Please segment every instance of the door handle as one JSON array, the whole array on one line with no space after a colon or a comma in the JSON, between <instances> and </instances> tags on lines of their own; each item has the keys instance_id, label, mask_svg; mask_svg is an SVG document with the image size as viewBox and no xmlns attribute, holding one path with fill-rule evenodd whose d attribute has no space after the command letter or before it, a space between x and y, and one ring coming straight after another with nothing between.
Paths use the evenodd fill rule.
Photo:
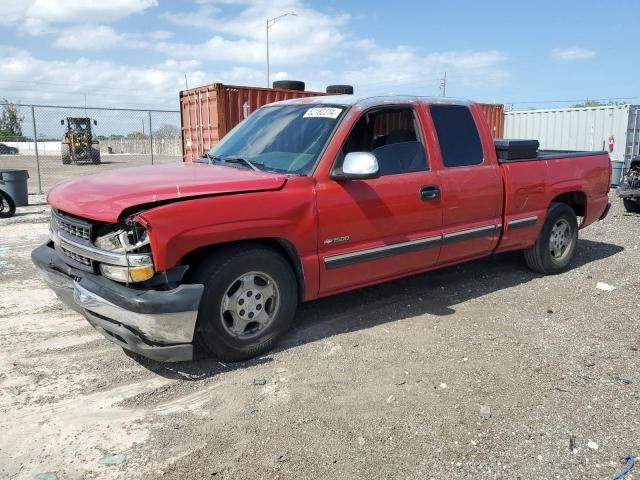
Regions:
<instances>
[{"instance_id":1,"label":"door handle","mask_svg":"<svg viewBox=\"0 0 640 480\"><path fill-rule=\"evenodd\" d=\"M434 200L440 198L440 187L433 185L431 186L424 186L420 188L419 192L419 196L421 200L426 201Z\"/></svg>"}]
</instances>

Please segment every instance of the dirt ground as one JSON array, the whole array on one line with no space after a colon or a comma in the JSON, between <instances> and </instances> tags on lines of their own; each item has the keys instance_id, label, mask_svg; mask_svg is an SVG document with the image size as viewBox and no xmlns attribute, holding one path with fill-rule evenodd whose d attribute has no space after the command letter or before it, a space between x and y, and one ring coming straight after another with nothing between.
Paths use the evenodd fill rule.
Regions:
<instances>
[{"instance_id":1,"label":"dirt ground","mask_svg":"<svg viewBox=\"0 0 640 480\"><path fill-rule=\"evenodd\" d=\"M63 165L59 156L51 155L40 155L40 180L43 192L47 192L52 187L61 181L75 177L99 172L109 169L151 165L151 159L149 155L118 154L106 154L102 153L101 164L97 165L85 163ZM23 169L29 172L28 187L29 193L38 194L38 177L35 156L27 155L0 155L0 169ZM154 164L182 163L182 156L154 155Z\"/></svg>"},{"instance_id":2,"label":"dirt ground","mask_svg":"<svg viewBox=\"0 0 640 480\"><path fill-rule=\"evenodd\" d=\"M17 217L0 223L0 478L34 479L38 474L55 473L59 479L146 479L150 478L295 479L459 479L607 479L620 469L625 454L640 455L640 332L638 328L640 301L640 216L625 213L614 195L610 217L584 231L571 270L559 276L542 277L527 270L519 254L507 254L302 305L293 329L275 352L251 362L227 365L212 358L188 364L160 364L129 356L94 331L81 316L63 307L38 277L29 259L30 251L47 238L48 210L41 197L31 197L33 206L20 209ZM112 454L124 454L119 465L102 465L98 460ZM596 289L597 281L616 287L612 292ZM625 479L640 478L640 464Z\"/></svg>"}]
</instances>

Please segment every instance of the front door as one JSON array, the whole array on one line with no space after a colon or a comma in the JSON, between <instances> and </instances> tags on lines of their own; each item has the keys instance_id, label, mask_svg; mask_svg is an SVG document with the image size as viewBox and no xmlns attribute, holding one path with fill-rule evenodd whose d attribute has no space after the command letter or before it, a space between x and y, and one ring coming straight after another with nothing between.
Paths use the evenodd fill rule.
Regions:
<instances>
[{"instance_id":1,"label":"front door","mask_svg":"<svg viewBox=\"0 0 640 480\"><path fill-rule=\"evenodd\" d=\"M356 120L336 160L336 166L340 166L345 154L352 152L371 152L376 156L381 174L379 178L363 180L322 180L317 183L317 210L319 222L318 250L320 259L320 294L324 295L400 276L412 272L426 269L436 263L440 248L442 216L438 174L430 170L417 116L412 105L402 105L366 111Z\"/></svg>"}]
</instances>

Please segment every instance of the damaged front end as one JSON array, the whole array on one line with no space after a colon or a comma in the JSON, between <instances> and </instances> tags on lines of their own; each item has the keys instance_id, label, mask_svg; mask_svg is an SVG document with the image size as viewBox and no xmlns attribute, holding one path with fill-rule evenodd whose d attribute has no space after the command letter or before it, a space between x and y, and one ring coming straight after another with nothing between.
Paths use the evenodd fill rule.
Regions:
<instances>
[{"instance_id":1,"label":"damaged front end","mask_svg":"<svg viewBox=\"0 0 640 480\"><path fill-rule=\"evenodd\" d=\"M165 361L191 360L193 353L192 344L198 308L203 289L203 285L179 284L185 269L179 266L172 272L155 272L147 225L134 214L118 224L99 223L80 218L52 209L50 232L51 241L32 252L33 263L42 271L45 281L67 305L83 314L91 324L107 338L122 347L156 360Z\"/></svg>"}]
</instances>

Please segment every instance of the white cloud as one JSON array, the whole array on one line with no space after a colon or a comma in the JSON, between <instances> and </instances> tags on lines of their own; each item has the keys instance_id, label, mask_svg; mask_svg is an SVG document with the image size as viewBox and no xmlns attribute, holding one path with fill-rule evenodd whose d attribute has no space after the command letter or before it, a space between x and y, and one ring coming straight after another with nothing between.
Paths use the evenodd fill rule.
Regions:
<instances>
[{"instance_id":1,"label":"white cloud","mask_svg":"<svg viewBox=\"0 0 640 480\"><path fill-rule=\"evenodd\" d=\"M339 48L349 36L344 30L350 18L347 14L329 15L310 8L296 0L274 0L267 4L257 0L249 1L226 0L224 3L237 3L244 6L240 13L231 17L221 15L221 10L212 4L223 3L219 1L209 2L193 12L164 13L163 18L177 25L201 28L213 33L208 41L199 44L167 43L159 45L159 49L168 56L198 58L220 61L231 61L243 64L250 63L264 63L266 55L266 19L276 17L285 12L295 12L297 16L289 16L280 20L271 26L269 31L270 39L270 56L273 63L301 64L312 61L317 62L326 57L332 49Z\"/></svg>"},{"instance_id":2,"label":"white cloud","mask_svg":"<svg viewBox=\"0 0 640 480\"><path fill-rule=\"evenodd\" d=\"M54 47L79 50L93 50L119 48L142 48L150 46L152 41L162 41L166 40L172 36L172 32L162 30L153 32L141 33L120 33L116 31L111 27L103 25L84 24L61 30L53 43Z\"/></svg>"},{"instance_id":3,"label":"white cloud","mask_svg":"<svg viewBox=\"0 0 640 480\"><path fill-rule=\"evenodd\" d=\"M0 82L0 89L11 92L11 97L21 101L33 102L79 104L86 92L89 105L113 106L162 105L177 108L178 91L184 87L184 74L187 73L194 84L206 83L208 79L199 68L198 62L187 62L167 61L163 63L146 67L123 66L112 62L91 60L81 58L71 61L52 61L39 59L31 55L27 50L0 49L0 61L3 66L3 73Z\"/></svg>"},{"instance_id":4,"label":"white cloud","mask_svg":"<svg viewBox=\"0 0 640 480\"><path fill-rule=\"evenodd\" d=\"M579 47L575 47L563 48L555 48L551 51L551 55L553 59L561 61L573 61L587 59L594 57L597 53L595 51Z\"/></svg>"},{"instance_id":5,"label":"white cloud","mask_svg":"<svg viewBox=\"0 0 640 480\"><path fill-rule=\"evenodd\" d=\"M358 38L350 31L351 16L342 12L316 10L298 0L197 0L195 10L164 16L166 20L182 25L201 28L207 41L190 43L171 40L172 32L165 30L142 33L119 31L107 24L117 13L104 11L88 24L86 16L67 25L51 18L39 24L40 32L51 35L56 48L84 51L111 48L153 48L165 58L158 63L150 64L143 56L133 65L119 64L117 54L107 58L114 60L104 61L75 58L65 61L44 60L27 51L18 52L0 46L0 63L3 67L0 88L10 86L12 98L29 102L56 103L79 103L82 93L87 92L88 103L117 106L163 105L172 108L178 108L178 91L184 88L185 73L190 87L216 82L261 86L265 85L265 20L293 10L298 16L284 18L270 29L271 79L304 79L309 90L323 91L327 84L352 83L359 94L402 93L437 94L440 76L446 71L451 83L447 93L465 97L469 88L484 87L493 88L505 85L509 81L508 59L504 53L494 50L481 50L426 52L422 49L404 45L382 44L372 38ZM155 0L114 0L109 4L126 5L129 16L156 4ZM30 16L16 8L6 13L16 25L41 21L40 17ZM107 3L85 0L89 7ZM24 2L31 5L43 0Z\"/></svg>"},{"instance_id":6,"label":"white cloud","mask_svg":"<svg viewBox=\"0 0 640 480\"><path fill-rule=\"evenodd\" d=\"M186 27L203 28L201 29L211 28L214 22L213 15L221 11L217 8L210 5L203 5L195 11L185 12L165 12L160 16L169 22L179 26Z\"/></svg>"},{"instance_id":7,"label":"white cloud","mask_svg":"<svg viewBox=\"0 0 640 480\"><path fill-rule=\"evenodd\" d=\"M35 22L39 24L84 22L88 19L94 22L103 22L117 20L136 13L140 13L158 4L157 0L66 0L62 3L58 0L1 0L0 4L3 14L1 22L7 24L24 22L25 26Z\"/></svg>"},{"instance_id":8,"label":"white cloud","mask_svg":"<svg viewBox=\"0 0 640 480\"><path fill-rule=\"evenodd\" d=\"M419 91L437 92L438 77L446 70L454 82L464 86L502 86L509 80L509 73L506 68L507 56L496 50L420 53L417 49L407 46L384 46L369 38L356 38L349 30L350 15L338 12L327 13L316 10L297 0L273 0L268 3L257 0L202 0L196 10L164 17L175 24L202 28L213 34L208 40L197 44L166 42L159 43L156 48L169 58L184 58L199 59L205 62L226 62L258 69L264 65L266 59L265 18L273 18L285 12L295 12L296 16L284 17L269 29L272 80L283 77L283 69L295 78L306 80L309 88L321 89L328 83L353 83L361 93L386 91L390 87L401 89L405 86L417 87ZM237 3L234 16L225 17L219 6L223 3Z\"/></svg>"},{"instance_id":9,"label":"white cloud","mask_svg":"<svg viewBox=\"0 0 640 480\"><path fill-rule=\"evenodd\" d=\"M326 78L327 81L336 81L340 83L353 83L361 90L372 93L385 93L392 90L396 93L436 94L441 76L447 71L448 78L457 85L470 87L485 86L497 87L505 85L510 77L504 65L508 59L506 55L497 51L462 51L434 52L422 55L410 46L399 46L391 48L384 48L371 39L357 41L349 47L355 51L352 57L358 59L353 68L340 73L328 73L334 77Z\"/></svg>"},{"instance_id":10,"label":"white cloud","mask_svg":"<svg viewBox=\"0 0 640 480\"><path fill-rule=\"evenodd\" d=\"M81 25L63 30L53 43L53 46L63 48L81 50L104 49L111 48L115 46L139 47L145 44L128 39L126 35L116 32L113 28L102 25Z\"/></svg>"}]
</instances>

